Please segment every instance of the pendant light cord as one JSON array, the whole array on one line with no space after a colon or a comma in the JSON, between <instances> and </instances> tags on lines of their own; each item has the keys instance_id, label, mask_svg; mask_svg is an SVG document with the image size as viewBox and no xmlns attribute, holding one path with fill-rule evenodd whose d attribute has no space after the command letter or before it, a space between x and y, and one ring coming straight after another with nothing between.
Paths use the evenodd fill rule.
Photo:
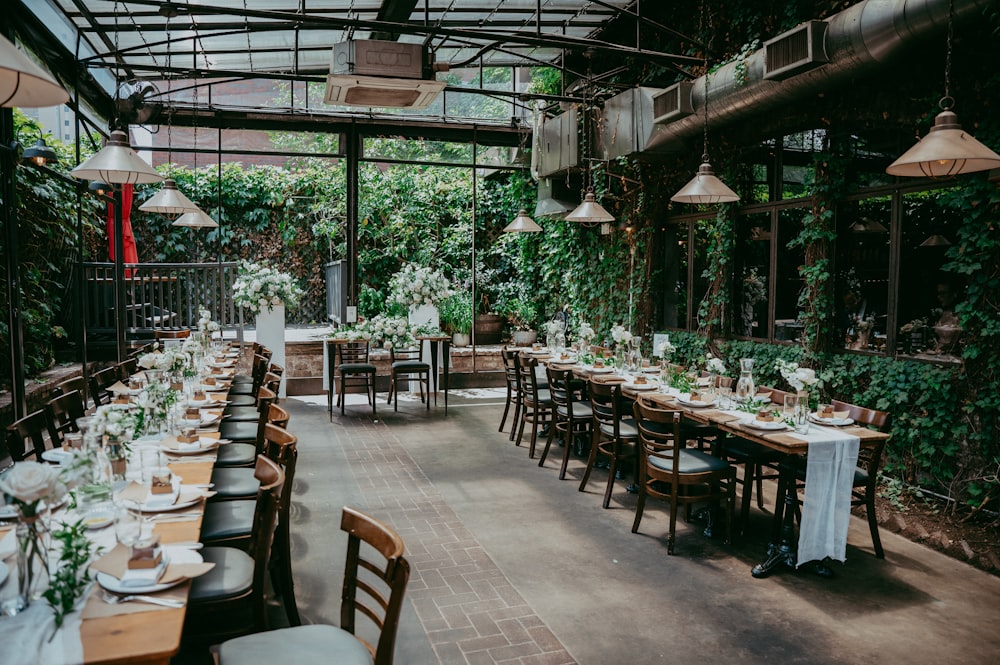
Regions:
<instances>
[{"instance_id":1,"label":"pendant light cord","mask_svg":"<svg viewBox=\"0 0 1000 665\"><path fill-rule=\"evenodd\" d=\"M950 95L950 76L952 53L953 27L953 15L954 11L953 6L953 0L949 0L948 11L948 18L946 44L946 54L944 84L944 95L939 103L939 107L943 110L950 110L954 105L954 100Z\"/></svg>"},{"instance_id":2,"label":"pendant light cord","mask_svg":"<svg viewBox=\"0 0 1000 665\"><path fill-rule=\"evenodd\" d=\"M702 163L709 162L708 147L708 128L709 124L708 103L708 80L709 76L708 57L708 39L706 38L704 47L705 51L704 60L704 97L703 148ZM710 27L706 32L706 17L707 13L705 0L701 0L700 6L699 29L703 35L710 35Z\"/></svg>"}]
</instances>

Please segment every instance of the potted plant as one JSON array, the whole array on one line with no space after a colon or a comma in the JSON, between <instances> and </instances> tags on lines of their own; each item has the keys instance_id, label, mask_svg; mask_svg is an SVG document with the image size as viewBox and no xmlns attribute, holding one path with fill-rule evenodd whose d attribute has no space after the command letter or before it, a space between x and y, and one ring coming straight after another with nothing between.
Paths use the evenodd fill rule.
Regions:
<instances>
[{"instance_id":1,"label":"potted plant","mask_svg":"<svg viewBox=\"0 0 1000 665\"><path fill-rule=\"evenodd\" d=\"M455 294L440 302L440 313L443 328L453 335L453 346L462 347L468 346L473 323L473 311L471 298L466 294Z\"/></svg>"},{"instance_id":2,"label":"potted plant","mask_svg":"<svg viewBox=\"0 0 1000 665\"><path fill-rule=\"evenodd\" d=\"M537 330L533 329L537 316L537 309L531 301L524 298L516 298L508 301L504 309L504 313L513 328L512 335L512 340L516 346L529 346L537 340Z\"/></svg>"}]
</instances>

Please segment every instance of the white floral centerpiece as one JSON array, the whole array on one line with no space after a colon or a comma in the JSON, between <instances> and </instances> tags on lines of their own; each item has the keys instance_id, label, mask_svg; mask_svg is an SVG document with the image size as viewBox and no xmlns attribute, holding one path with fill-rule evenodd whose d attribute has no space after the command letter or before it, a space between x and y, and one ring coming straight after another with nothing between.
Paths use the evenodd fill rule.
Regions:
<instances>
[{"instance_id":1,"label":"white floral centerpiece","mask_svg":"<svg viewBox=\"0 0 1000 665\"><path fill-rule=\"evenodd\" d=\"M706 370L712 374L725 375L727 370L725 365L721 359L716 357L709 352L706 356Z\"/></svg>"},{"instance_id":2,"label":"white floral centerpiece","mask_svg":"<svg viewBox=\"0 0 1000 665\"><path fill-rule=\"evenodd\" d=\"M377 340L386 349L401 349L414 347L416 343L413 330L406 318L383 315L377 315L364 324L370 335L370 339Z\"/></svg>"},{"instance_id":3,"label":"white floral centerpiece","mask_svg":"<svg viewBox=\"0 0 1000 665\"><path fill-rule=\"evenodd\" d=\"M366 341L371 340L372 336L371 332L364 323L358 325L341 327L329 333L328 337L334 339L352 341Z\"/></svg>"},{"instance_id":4,"label":"white floral centerpiece","mask_svg":"<svg viewBox=\"0 0 1000 665\"><path fill-rule=\"evenodd\" d=\"M592 326L589 322L581 320L578 325L576 331L576 338L583 346L589 346L596 336L596 333Z\"/></svg>"},{"instance_id":5,"label":"white floral centerpiece","mask_svg":"<svg viewBox=\"0 0 1000 665\"><path fill-rule=\"evenodd\" d=\"M664 360L669 361L673 353L676 349L669 339L669 335L666 335L664 341L661 342L656 350L659 357Z\"/></svg>"},{"instance_id":6,"label":"white floral centerpiece","mask_svg":"<svg viewBox=\"0 0 1000 665\"><path fill-rule=\"evenodd\" d=\"M141 422L139 416L130 409L124 409L115 404L106 404L99 407L94 411L92 429L98 434L122 441L131 441L136 435L137 430L141 429Z\"/></svg>"},{"instance_id":7,"label":"white floral centerpiece","mask_svg":"<svg viewBox=\"0 0 1000 665\"><path fill-rule=\"evenodd\" d=\"M290 274L281 272L272 267L252 262L243 262L240 267L237 278L233 286L233 302L255 315L265 310L271 311L275 306L283 305L289 308L296 306L303 293Z\"/></svg>"},{"instance_id":8,"label":"white floral centerpiece","mask_svg":"<svg viewBox=\"0 0 1000 665\"><path fill-rule=\"evenodd\" d=\"M138 365L144 369L161 370L171 373L182 372L192 364L192 355L182 346L173 346L161 349L155 347L153 352L142 354L138 359Z\"/></svg>"},{"instance_id":9,"label":"white floral centerpiece","mask_svg":"<svg viewBox=\"0 0 1000 665\"><path fill-rule=\"evenodd\" d=\"M140 407L142 415L141 420L138 426L143 434L152 434L164 431L167 424L167 416L177 400L177 391L171 389L169 385L164 383L149 383L135 398L136 405Z\"/></svg>"},{"instance_id":10,"label":"white floral centerpiece","mask_svg":"<svg viewBox=\"0 0 1000 665\"><path fill-rule=\"evenodd\" d=\"M211 314L209 310L203 307L199 307L199 312L198 329L201 334L206 336L210 339L214 333L219 331L221 328L219 324L211 318Z\"/></svg>"},{"instance_id":11,"label":"white floral centerpiece","mask_svg":"<svg viewBox=\"0 0 1000 665\"><path fill-rule=\"evenodd\" d=\"M428 267L424 267L409 263L392 277L389 284L389 302L398 304L406 307L435 306L446 298L454 294L450 280L440 272Z\"/></svg>"},{"instance_id":12,"label":"white floral centerpiece","mask_svg":"<svg viewBox=\"0 0 1000 665\"><path fill-rule=\"evenodd\" d=\"M621 325L616 325L611 330L611 336L614 342L618 345L627 345L632 341L633 337L632 333L626 329Z\"/></svg>"},{"instance_id":13,"label":"white floral centerpiece","mask_svg":"<svg viewBox=\"0 0 1000 665\"><path fill-rule=\"evenodd\" d=\"M800 367L797 363L778 359L775 364L775 367L792 388L796 390L797 393L801 393L806 390L819 383L819 378L813 369Z\"/></svg>"},{"instance_id":14,"label":"white floral centerpiece","mask_svg":"<svg viewBox=\"0 0 1000 665\"><path fill-rule=\"evenodd\" d=\"M11 503L16 505L22 516L28 517L37 516L43 500L48 506L60 502L67 492L67 487L61 478L57 467L28 460L16 463L0 480L0 489Z\"/></svg>"}]
</instances>

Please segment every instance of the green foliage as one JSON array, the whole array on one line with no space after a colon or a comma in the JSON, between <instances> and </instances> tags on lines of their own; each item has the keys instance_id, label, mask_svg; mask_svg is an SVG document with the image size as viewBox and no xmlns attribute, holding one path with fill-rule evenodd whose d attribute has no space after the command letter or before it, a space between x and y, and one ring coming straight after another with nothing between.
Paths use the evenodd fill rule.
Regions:
<instances>
[{"instance_id":1,"label":"green foliage","mask_svg":"<svg viewBox=\"0 0 1000 665\"><path fill-rule=\"evenodd\" d=\"M474 315L471 295L467 292L459 292L443 300L438 307L442 326L446 331L454 333L470 334L473 326Z\"/></svg>"},{"instance_id":2,"label":"green foliage","mask_svg":"<svg viewBox=\"0 0 1000 665\"><path fill-rule=\"evenodd\" d=\"M49 588L44 591L43 595L53 611L56 631L60 628L66 615L72 612L78 600L86 590L90 582L88 567L91 555L92 544L87 534L87 529L82 519L73 524L66 524L52 532L52 538L60 543L60 555L53 574L51 575Z\"/></svg>"}]
</instances>

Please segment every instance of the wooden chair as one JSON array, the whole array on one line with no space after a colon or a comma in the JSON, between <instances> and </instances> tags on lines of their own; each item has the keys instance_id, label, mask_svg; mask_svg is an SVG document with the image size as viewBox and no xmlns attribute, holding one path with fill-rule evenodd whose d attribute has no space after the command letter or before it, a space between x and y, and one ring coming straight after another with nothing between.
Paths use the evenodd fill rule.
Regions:
<instances>
[{"instance_id":1,"label":"wooden chair","mask_svg":"<svg viewBox=\"0 0 1000 665\"><path fill-rule=\"evenodd\" d=\"M14 462L18 462L31 458L41 462L41 454L52 446L47 439L48 425L45 410L39 410L29 414L7 426L7 446L9 455Z\"/></svg>"},{"instance_id":2,"label":"wooden chair","mask_svg":"<svg viewBox=\"0 0 1000 665\"><path fill-rule=\"evenodd\" d=\"M109 389L113 385L119 380L118 371L117 366L112 366L93 373L90 377L89 384L91 398L95 406L107 404L112 401L113 396Z\"/></svg>"},{"instance_id":3,"label":"wooden chair","mask_svg":"<svg viewBox=\"0 0 1000 665\"><path fill-rule=\"evenodd\" d=\"M191 333L191 329L156 329L154 332L154 340L164 340L171 339L173 340L190 338Z\"/></svg>"},{"instance_id":4,"label":"wooden chair","mask_svg":"<svg viewBox=\"0 0 1000 665\"><path fill-rule=\"evenodd\" d=\"M538 466L543 466L556 433L562 433L564 448L559 475L560 480L565 479L571 449L573 449L575 436L592 437L591 428L593 420L593 412L589 401L578 399L572 384L573 380L572 369L554 369L551 365L547 367L549 391L553 405L553 427L551 427Z\"/></svg>"},{"instance_id":5,"label":"wooden chair","mask_svg":"<svg viewBox=\"0 0 1000 665\"><path fill-rule=\"evenodd\" d=\"M521 445L524 427L530 417L532 425L529 452L529 458L534 458L539 426L551 426L553 415L554 405L548 388L540 388L535 372L538 362L535 357L521 353L518 364L519 380L522 393L522 407L516 442L517 447Z\"/></svg>"},{"instance_id":6,"label":"wooden chair","mask_svg":"<svg viewBox=\"0 0 1000 665\"><path fill-rule=\"evenodd\" d=\"M204 547L201 552L204 561L217 564L212 570L192 581L185 620L183 640L189 643L215 643L221 637L228 637L266 630L268 626L265 590L265 582L278 514L282 487L285 479L284 472L277 463L262 455L258 459L255 473L259 483L249 544L246 551L231 547Z\"/></svg>"},{"instance_id":7,"label":"wooden chair","mask_svg":"<svg viewBox=\"0 0 1000 665\"><path fill-rule=\"evenodd\" d=\"M69 432L78 432L77 419L85 416L86 410L82 395L79 391L74 390L54 397L45 406L48 433L54 447L62 446L64 441L64 435Z\"/></svg>"},{"instance_id":8,"label":"wooden chair","mask_svg":"<svg viewBox=\"0 0 1000 665\"><path fill-rule=\"evenodd\" d=\"M249 398L249 402L239 403L227 394L227 400L231 403L226 405L223 411L226 423L245 422L256 422L258 418L260 400L262 395L269 395L272 401L277 401L277 395L280 388L281 375L269 373L265 375L263 380L253 396L244 396Z\"/></svg>"},{"instance_id":9,"label":"wooden chair","mask_svg":"<svg viewBox=\"0 0 1000 665\"><path fill-rule=\"evenodd\" d=\"M234 462L227 466L216 464L213 468L211 481L217 494L211 498L210 502L253 498L256 490L255 482L250 469L239 466ZM264 414L262 411L262 419L258 426L258 437L255 443L255 448L258 455L266 452L266 444L268 433L271 427L276 426L273 422L264 420ZM287 424L289 418L287 411L271 403L266 412L268 419L273 413L277 420ZM235 443L223 444L225 446L235 445Z\"/></svg>"},{"instance_id":10,"label":"wooden chair","mask_svg":"<svg viewBox=\"0 0 1000 665\"><path fill-rule=\"evenodd\" d=\"M376 414L375 384L376 366L369 362L369 342L363 340L334 344L335 354L328 354L328 358L332 360L336 356L337 362L329 368L328 374L330 382L328 393L328 408L331 421L333 413L333 383L335 375L339 377L339 387L337 391L337 403L344 416L346 404L346 389L350 386L365 386L365 391L372 408L372 414Z\"/></svg>"},{"instance_id":11,"label":"wooden chair","mask_svg":"<svg viewBox=\"0 0 1000 665\"><path fill-rule=\"evenodd\" d=\"M283 419L277 414L272 425L266 428L264 436L264 455L281 466L285 475L280 502L277 529L272 547L271 569L272 585L280 592L289 622L293 625L301 624L294 593L294 587L291 568L290 535L290 510L297 457L297 438L279 424ZM247 500L209 502L205 507L201 533L201 542L210 545L225 545L247 549L253 526L254 502ZM271 406L278 411L284 411L281 407ZM283 422L287 423L287 411Z\"/></svg>"},{"instance_id":12,"label":"wooden chair","mask_svg":"<svg viewBox=\"0 0 1000 665\"><path fill-rule=\"evenodd\" d=\"M253 363L251 367L251 374L247 375L238 373L234 375L232 383L233 387L237 387L243 384L254 384L254 379L253 370L256 365L256 356L263 356L264 359L265 369L273 354L273 351L255 341L252 346L251 358L253 359Z\"/></svg>"},{"instance_id":13,"label":"wooden chair","mask_svg":"<svg viewBox=\"0 0 1000 665\"><path fill-rule=\"evenodd\" d=\"M520 351L514 349L501 349L501 355L504 367L504 372L507 392L504 410L498 431L502 432L505 425L512 403L515 407L512 421L512 428L510 438L513 439L521 409L521 397L518 379L517 363Z\"/></svg>"},{"instance_id":14,"label":"wooden chair","mask_svg":"<svg viewBox=\"0 0 1000 665\"><path fill-rule=\"evenodd\" d=\"M238 382L235 377L231 383L229 393L230 399L235 401L235 397L245 395L253 397L263 382L267 372L269 364L269 358L262 354L254 354L252 362L250 380L249 382Z\"/></svg>"},{"instance_id":15,"label":"wooden chair","mask_svg":"<svg viewBox=\"0 0 1000 665\"><path fill-rule=\"evenodd\" d=\"M634 419L623 419L623 415L630 412L626 406L627 400L622 395L620 384L596 382L592 379L589 385L589 393L593 417L593 441L585 470L578 490L584 492L599 454L609 458L608 476L602 505L605 510L609 507L616 475L622 471L621 464L635 455L635 445L638 435Z\"/></svg>"},{"instance_id":16,"label":"wooden chair","mask_svg":"<svg viewBox=\"0 0 1000 665\"><path fill-rule=\"evenodd\" d=\"M670 506L669 530L667 541L668 554L674 554L677 510L683 504L689 515L691 504L702 502L723 502L726 513L726 543L731 542L735 489L735 468L725 461L701 451L684 447L681 436L681 412L657 408L646 404L640 397L634 405L641 459L640 468L639 492L632 532L637 533L648 495L668 501Z\"/></svg>"},{"instance_id":17,"label":"wooden chair","mask_svg":"<svg viewBox=\"0 0 1000 665\"><path fill-rule=\"evenodd\" d=\"M738 437L718 437L716 451L719 456L736 464L743 465L743 475L741 479L737 474L737 484L741 485L741 503L739 525L740 534L745 533L748 524L750 507L755 485L757 496L757 506L762 511L766 511L763 500L763 479L777 480L779 476L779 465L784 457L781 453L760 444ZM769 387L761 387L758 393L770 393L772 404L780 410L784 403L784 397L790 393Z\"/></svg>"},{"instance_id":18,"label":"wooden chair","mask_svg":"<svg viewBox=\"0 0 1000 665\"><path fill-rule=\"evenodd\" d=\"M138 359L135 357L130 357L116 365L118 372L118 379L124 382L128 380L132 375L136 373L138 366Z\"/></svg>"},{"instance_id":19,"label":"wooden chair","mask_svg":"<svg viewBox=\"0 0 1000 665\"><path fill-rule=\"evenodd\" d=\"M387 403L394 403L394 411L398 411L398 404L399 382L404 381L416 381L419 387L421 402L425 401L425 386L426 394L427 411L430 407L430 364L422 360L424 346L418 343L417 348L405 349L398 349L390 348L390 382Z\"/></svg>"},{"instance_id":20,"label":"wooden chair","mask_svg":"<svg viewBox=\"0 0 1000 665\"><path fill-rule=\"evenodd\" d=\"M87 381L82 374L60 382L52 389L55 396L78 390L86 406L87 399Z\"/></svg>"},{"instance_id":21,"label":"wooden chair","mask_svg":"<svg viewBox=\"0 0 1000 665\"><path fill-rule=\"evenodd\" d=\"M872 539L875 556L880 559L884 558L884 551L879 534L877 517L875 509L875 499L877 495L878 473L880 469L886 441L882 440L872 446L860 448L857 467L854 474L851 507L864 506ZM891 429L891 417L889 413L851 404L837 400L832 400L834 411L847 411L850 418L860 425L870 427L887 434ZM804 458L796 458L796 476L798 483L795 489L800 489L804 486L806 469ZM779 488L779 498L781 492L784 488Z\"/></svg>"},{"instance_id":22,"label":"wooden chair","mask_svg":"<svg viewBox=\"0 0 1000 665\"><path fill-rule=\"evenodd\" d=\"M365 664L392 665L400 612L410 570L401 538L388 526L350 507L344 507L342 514L341 529L349 534L341 609L341 627L318 625L292 627L239 638L225 642L218 649L218 665L273 665L277 662L286 662L298 665L326 665L333 662L343 665ZM371 620L378 632L377 640L368 641L359 636L356 618L359 612ZM368 571L364 578L359 577L359 567ZM378 554L377 561L368 552ZM369 546L362 550L362 542Z\"/></svg>"}]
</instances>

